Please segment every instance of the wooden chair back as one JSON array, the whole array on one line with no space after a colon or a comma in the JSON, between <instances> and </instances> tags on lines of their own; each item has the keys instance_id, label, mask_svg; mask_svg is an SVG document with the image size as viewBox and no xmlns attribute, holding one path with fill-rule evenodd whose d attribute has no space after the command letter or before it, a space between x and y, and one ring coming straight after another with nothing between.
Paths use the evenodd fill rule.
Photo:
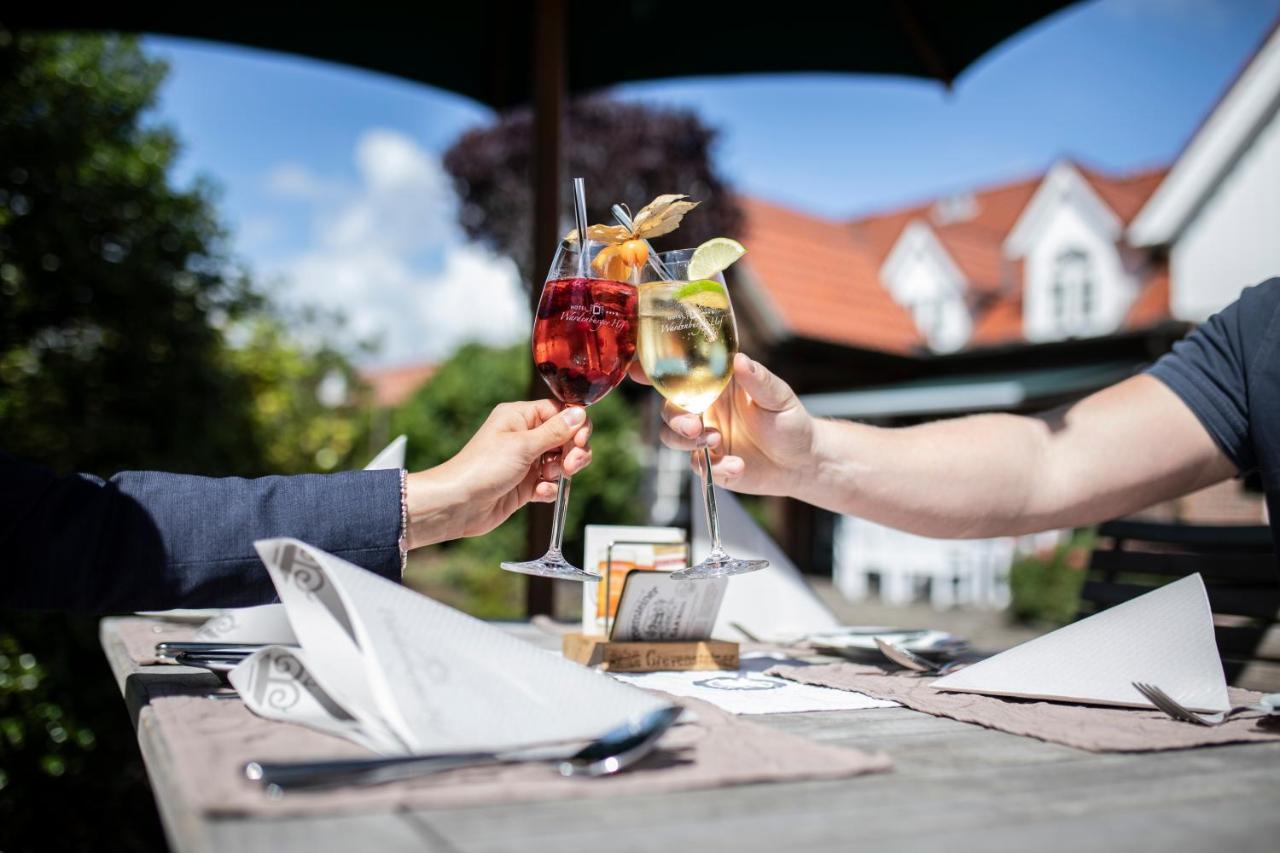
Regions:
<instances>
[{"instance_id":1,"label":"wooden chair back","mask_svg":"<svg viewBox=\"0 0 1280 853\"><path fill-rule=\"evenodd\" d=\"M1098 527L1099 542L1092 552L1087 577L1082 589L1080 618L1131 599L1164 584L1197 572L1203 577L1214 618L1218 646L1229 683L1235 683L1250 663L1280 664L1280 656L1262 649L1264 637L1277 620L1280 603L1280 577L1270 531L1267 526L1207 526L1116 520Z\"/></svg>"}]
</instances>

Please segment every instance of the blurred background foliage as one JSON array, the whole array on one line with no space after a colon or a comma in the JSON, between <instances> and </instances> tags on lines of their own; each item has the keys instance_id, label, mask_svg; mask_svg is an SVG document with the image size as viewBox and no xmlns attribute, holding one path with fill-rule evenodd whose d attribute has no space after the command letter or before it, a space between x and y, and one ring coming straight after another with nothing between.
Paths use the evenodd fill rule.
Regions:
<instances>
[{"instance_id":1,"label":"blurred background foliage","mask_svg":"<svg viewBox=\"0 0 1280 853\"><path fill-rule=\"evenodd\" d=\"M1050 551L1020 557L1011 565L1009 581L1012 600L1007 614L1013 621L1046 629L1056 628L1073 621L1079 612L1081 590L1086 579L1088 559L1096 541L1096 530L1089 528L1075 531L1072 535Z\"/></svg>"},{"instance_id":2,"label":"blurred background foliage","mask_svg":"<svg viewBox=\"0 0 1280 853\"><path fill-rule=\"evenodd\" d=\"M282 311L230 253L228 234L218 219L216 186L204 178L179 187L171 176L181 141L150 114L167 69L130 38L99 35L12 35L0 28L0 450L42 462L58 470L110 474L140 468L224 475L313 472L360 467L370 452L372 409L352 360L370 350L345 332L341 317L312 310ZM97 620L54 614L0 615L0 851L70 849L155 850L165 845L124 703L97 642ZM409 467L429 467L457 452L497 402L527 397L531 373L528 345L503 348L466 345L441 366L435 378L395 411L378 413L380 429L409 435ZM523 578L495 570L502 559L525 556L523 512L489 535L415 553L407 580L428 593L484 617L517 617L523 602ZM592 408L594 465L575 480L566 547L580 554L583 519L604 523L635 522L639 469L636 413L623 395L616 393ZM498 242L502 250L523 252L523 231L518 226ZM511 181L519 166L501 172Z\"/></svg>"}]
</instances>

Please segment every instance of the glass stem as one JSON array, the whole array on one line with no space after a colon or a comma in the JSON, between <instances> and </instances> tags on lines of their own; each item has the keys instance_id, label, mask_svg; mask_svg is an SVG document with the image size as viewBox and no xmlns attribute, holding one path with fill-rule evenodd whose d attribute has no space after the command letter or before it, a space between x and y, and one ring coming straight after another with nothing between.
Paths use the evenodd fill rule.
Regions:
<instances>
[{"instance_id":1,"label":"glass stem","mask_svg":"<svg viewBox=\"0 0 1280 853\"><path fill-rule=\"evenodd\" d=\"M548 555L561 556L561 547L571 483L571 478L561 473L558 482L558 493L554 509L552 534L548 551Z\"/></svg>"},{"instance_id":2,"label":"glass stem","mask_svg":"<svg viewBox=\"0 0 1280 853\"><path fill-rule=\"evenodd\" d=\"M727 556L721 544L718 522L718 517L713 483L711 454L704 435L700 440L700 448L702 460L703 487L704 505L709 533L712 545L712 550L709 559ZM705 426L701 415L699 415L700 423L703 427L705 434Z\"/></svg>"}]
</instances>

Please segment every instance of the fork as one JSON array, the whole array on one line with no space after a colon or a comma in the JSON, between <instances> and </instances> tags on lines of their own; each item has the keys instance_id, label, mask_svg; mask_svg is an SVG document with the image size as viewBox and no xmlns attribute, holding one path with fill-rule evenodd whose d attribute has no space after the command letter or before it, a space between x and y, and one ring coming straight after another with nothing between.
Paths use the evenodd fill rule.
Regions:
<instances>
[{"instance_id":1,"label":"fork","mask_svg":"<svg viewBox=\"0 0 1280 853\"><path fill-rule=\"evenodd\" d=\"M1131 685L1160 710L1175 720L1210 727L1220 726L1233 716L1248 711L1258 711L1272 714L1272 709L1280 707L1280 694L1268 694L1258 703L1233 707L1224 712L1203 714L1190 710L1155 685L1133 681Z\"/></svg>"},{"instance_id":2,"label":"fork","mask_svg":"<svg viewBox=\"0 0 1280 853\"><path fill-rule=\"evenodd\" d=\"M915 672L937 676L942 676L966 664L959 661L952 661L945 664L937 664L900 646L876 636L874 641L881 652L892 661L902 667Z\"/></svg>"}]
</instances>

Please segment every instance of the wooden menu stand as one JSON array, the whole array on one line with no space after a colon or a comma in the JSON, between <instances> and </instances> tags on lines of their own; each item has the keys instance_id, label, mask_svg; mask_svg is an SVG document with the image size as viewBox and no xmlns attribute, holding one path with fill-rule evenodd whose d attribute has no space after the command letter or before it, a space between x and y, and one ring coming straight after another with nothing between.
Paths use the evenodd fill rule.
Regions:
<instances>
[{"instance_id":1,"label":"wooden menu stand","mask_svg":"<svg viewBox=\"0 0 1280 853\"><path fill-rule=\"evenodd\" d=\"M604 671L621 672L735 670L739 668L739 647L738 643L713 640L666 642L612 642L607 637L571 633L564 635L562 649L565 657L586 666L599 668Z\"/></svg>"}]
</instances>

